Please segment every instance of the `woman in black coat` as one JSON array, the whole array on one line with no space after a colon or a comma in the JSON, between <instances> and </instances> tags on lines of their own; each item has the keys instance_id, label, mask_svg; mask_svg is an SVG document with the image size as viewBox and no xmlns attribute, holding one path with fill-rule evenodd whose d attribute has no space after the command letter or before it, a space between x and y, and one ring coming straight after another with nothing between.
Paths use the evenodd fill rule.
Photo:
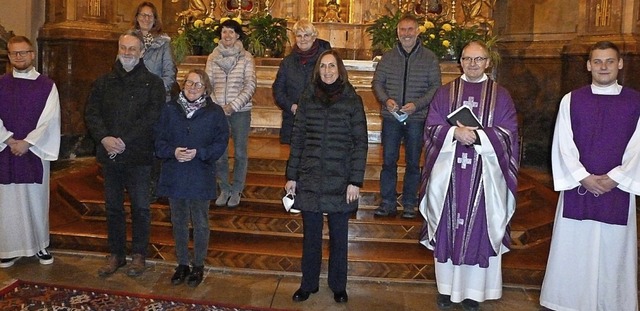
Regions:
<instances>
[{"instance_id":1,"label":"woman in black coat","mask_svg":"<svg viewBox=\"0 0 640 311\"><path fill-rule=\"evenodd\" d=\"M282 122L280 130L280 142L285 145L290 143L294 120L294 116L298 108L299 99L306 87L310 84L314 68L320 54L331 47L329 42L317 38L318 32L312 23L305 19L302 19L295 23L292 29L296 42L291 53L285 57L280 64L275 80L272 86L274 99L279 108L282 109Z\"/></svg>"},{"instance_id":2,"label":"woman in black coat","mask_svg":"<svg viewBox=\"0 0 640 311\"><path fill-rule=\"evenodd\" d=\"M330 253L328 281L336 302L347 302L348 298L346 290L347 273L348 221L351 214L357 210L360 189L363 183L368 143L365 113L362 100L348 81L347 72L339 55L333 50L327 50L321 54L315 67L312 82L302 95L295 120L286 175L288 180L285 186L287 192L296 194L295 205L302 213L304 230L302 264L302 277L301 286L291 298L295 301L305 301L309 295L318 291L322 256L322 231L324 220L323 213L327 213L329 232Z\"/></svg>"}]
</instances>

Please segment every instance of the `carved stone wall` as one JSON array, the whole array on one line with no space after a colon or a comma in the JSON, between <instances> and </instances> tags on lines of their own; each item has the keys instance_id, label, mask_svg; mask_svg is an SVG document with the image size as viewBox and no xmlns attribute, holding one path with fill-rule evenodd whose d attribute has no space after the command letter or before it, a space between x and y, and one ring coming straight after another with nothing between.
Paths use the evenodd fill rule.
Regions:
<instances>
[{"instance_id":1,"label":"carved stone wall","mask_svg":"<svg viewBox=\"0 0 640 311\"><path fill-rule=\"evenodd\" d=\"M548 166L550 144L556 110L562 95L576 87L590 82L590 76L585 67L588 47L596 41L606 39L618 43L623 52L625 67L620 74L620 83L640 90L639 62L639 50L640 0L551 0L545 1L441 0L441 14L461 24L475 24L492 28L500 38L499 48L503 61L496 70L498 82L505 86L513 96L522 119L525 151L523 161L524 165ZM82 115L86 98L92 81L109 70L115 58L117 35L130 26L137 1L113 0L46 0L46 22L39 36L41 71L51 76L57 82L63 102L63 132L74 146L83 141L85 133ZM345 22L315 23L321 38L328 39L347 58L361 59L370 57L370 39L363 30L377 17L400 5L419 11L425 8L420 6L431 1L377 0L337 0ZM274 16L288 18L290 27L300 18L312 18L324 14L328 0L275 0L270 3L270 11ZM180 25L175 15L188 9L191 0L153 0L160 12L166 31L172 35ZM221 0L216 0L213 12L217 18L222 15ZM211 0L199 0L211 11Z\"/></svg>"}]
</instances>

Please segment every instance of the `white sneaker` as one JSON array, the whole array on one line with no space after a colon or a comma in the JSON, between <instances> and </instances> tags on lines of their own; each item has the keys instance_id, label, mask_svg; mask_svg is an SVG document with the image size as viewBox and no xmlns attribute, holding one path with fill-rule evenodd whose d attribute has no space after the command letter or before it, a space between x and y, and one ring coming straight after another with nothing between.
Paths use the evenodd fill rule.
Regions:
<instances>
[{"instance_id":1,"label":"white sneaker","mask_svg":"<svg viewBox=\"0 0 640 311\"><path fill-rule=\"evenodd\" d=\"M241 198L241 197L240 193L232 193L229 198L227 206L229 208L234 208L238 206L240 202Z\"/></svg>"},{"instance_id":2,"label":"white sneaker","mask_svg":"<svg viewBox=\"0 0 640 311\"><path fill-rule=\"evenodd\" d=\"M0 268L7 268L13 266L14 264L20 257L15 257L11 258L4 258L0 259Z\"/></svg>"},{"instance_id":3,"label":"white sneaker","mask_svg":"<svg viewBox=\"0 0 640 311\"><path fill-rule=\"evenodd\" d=\"M219 207L226 206L228 201L230 197L231 196L229 192L223 190L218 197L215 202L215 205Z\"/></svg>"},{"instance_id":4,"label":"white sneaker","mask_svg":"<svg viewBox=\"0 0 640 311\"><path fill-rule=\"evenodd\" d=\"M293 214L297 214L301 213L301 210L296 209L294 208L290 208L289 212Z\"/></svg>"},{"instance_id":5,"label":"white sneaker","mask_svg":"<svg viewBox=\"0 0 640 311\"><path fill-rule=\"evenodd\" d=\"M44 249L40 251L35 255L39 260L40 264L45 265L53 264L54 260L53 256L49 253L47 249Z\"/></svg>"}]
</instances>

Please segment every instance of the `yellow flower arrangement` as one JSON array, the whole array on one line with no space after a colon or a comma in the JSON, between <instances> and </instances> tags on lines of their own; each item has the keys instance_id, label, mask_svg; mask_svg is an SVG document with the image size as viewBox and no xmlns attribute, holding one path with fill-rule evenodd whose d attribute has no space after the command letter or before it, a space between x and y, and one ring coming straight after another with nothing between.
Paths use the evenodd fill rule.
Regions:
<instances>
[{"instance_id":1,"label":"yellow flower arrangement","mask_svg":"<svg viewBox=\"0 0 640 311\"><path fill-rule=\"evenodd\" d=\"M419 33L419 37L423 45L431 50L439 57L445 59L457 59L464 44L472 40L488 40L494 44L497 38L488 36L487 37L486 32L476 27L464 27L441 18L436 20L428 19L421 21L418 29ZM365 30L372 36L372 48L374 51L374 55L378 55L394 47L397 42L397 33L396 29L398 21L403 16L399 9L394 15L384 15L375 20L373 24Z\"/></svg>"}]
</instances>

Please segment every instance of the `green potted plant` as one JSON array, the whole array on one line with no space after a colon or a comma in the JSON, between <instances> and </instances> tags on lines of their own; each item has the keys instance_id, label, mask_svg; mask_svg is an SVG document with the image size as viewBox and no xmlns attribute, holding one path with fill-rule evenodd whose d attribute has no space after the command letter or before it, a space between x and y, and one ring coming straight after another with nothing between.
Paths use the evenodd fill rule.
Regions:
<instances>
[{"instance_id":1,"label":"green potted plant","mask_svg":"<svg viewBox=\"0 0 640 311\"><path fill-rule=\"evenodd\" d=\"M383 15L376 19L372 25L366 28L366 32L372 37L372 49L374 55L380 55L393 48L397 41L397 25L402 15L402 11L398 10L392 15Z\"/></svg>"},{"instance_id":2,"label":"green potted plant","mask_svg":"<svg viewBox=\"0 0 640 311\"><path fill-rule=\"evenodd\" d=\"M419 30L419 37L423 45L431 50L440 58L446 60L456 60L460 55L462 47L468 42L474 40L480 40L485 42L490 49L490 56L494 66L498 64L500 59L499 55L495 49L495 45L498 40L497 36L491 36L485 31L476 26L470 27L466 27L449 21L442 18L434 20L428 19L420 21ZM380 55L393 48L397 41L397 25L403 14L399 9L392 15L384 15L375 20L371 26L367 27L366 32L372 36L372 47L374 55Z\"/></svg>"},{"instance_id":3,"label":"green potted plant","mask_svg":"<svg viewBox=\"0 0 640 311\"><path fill-rule=\"evenodd\" d=\"M282 55L289 40L287 33L287 23L286 19L272 17L268 12L260 12L249 19L248 24L249 33L244 44L249 52L258 57L265 56L278 57Z\"/></svg>"},{"instance_id":4,"label":"green potted plant","mask_svg":"<svg viewBox=\"0 0 640 311\"><path fill-rule=\"evenodd\" d=\"M178 29L178 35L172 38L172 44L177 61L180 62L188 55L207 55L216 47L219 40L216 34L216 30L219 24L220 23L213 18L209 17L202 17L186 24Z\"/></svg>"}]
</instances>

